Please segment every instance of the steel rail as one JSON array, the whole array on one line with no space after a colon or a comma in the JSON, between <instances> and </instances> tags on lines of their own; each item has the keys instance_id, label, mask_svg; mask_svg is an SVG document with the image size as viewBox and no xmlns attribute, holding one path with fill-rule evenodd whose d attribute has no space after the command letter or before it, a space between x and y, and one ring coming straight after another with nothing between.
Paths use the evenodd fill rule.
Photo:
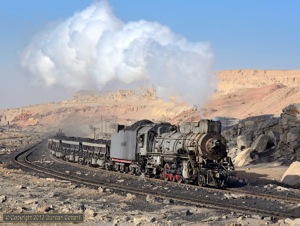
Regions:
<instances>
[{"instance_id":1,"label":"steel rail","mask_svg":"<svg viewBox=\"0 0 300 226\"><path fill-rule=\"evenodd\" d=\"M261 193L256 193L239 189L233 188L218 189L210 187L201 187L190 184L171 182L173 181L164 181L167 183L172 185L173 186L178 186L190 188L195 189L195 188L200 189L206 190L207 191L227 193L228 194L245 195L246 197L257 198L255 199L274 201L278 201L291 204L296 204L296 205L300 204L300 198L296 198L288 197L282 195L278 195ZM104 169L100 168L96 168L83 165L76 163L65 161L61 159L57 158L50 154L50 158L54 161L58 162L62 164L66 164L79 168L92 170L96 172L102 171L111 173L112 174L121 176L125 177L134 178L138 177L136 175L128 174L123 174L117 171L108 171ZM156 182L159 180L157 179L148 177L144 177L150 181Z\"/></svg>"},{"instance_id":2,"label":"steel rail","mask_svg":"<svg viewBox=\"0 0 300 226\"><path fill-rule=\"evenodd\" d=\"M238 206L235 204L231 204L227 202L223 202L210 200L203 200L196 197L191 197L183 195L166 193L162 194L157 194L157 192L149 190L146 191L135 187L130 187L118 184L114 184L104 181L96 181L84 178L79 176L71 175L45 167L39 166L29 161L28 157L35 151L31 148L17 154L14 158L15 163L19 165L44 174L50 176L57 178L87 185L92 186L100 186L107 187L123 192L129 192L138 195L146 196L151 195L154 197L161 199L170 199L179 203L184 203L200 207L212 208L226 211L230 211L248 214L260 214L282 218L296 218L297 216L281 212L277 212L261 209L250 207L242 206Z\"/></svg>"}]
</instances>

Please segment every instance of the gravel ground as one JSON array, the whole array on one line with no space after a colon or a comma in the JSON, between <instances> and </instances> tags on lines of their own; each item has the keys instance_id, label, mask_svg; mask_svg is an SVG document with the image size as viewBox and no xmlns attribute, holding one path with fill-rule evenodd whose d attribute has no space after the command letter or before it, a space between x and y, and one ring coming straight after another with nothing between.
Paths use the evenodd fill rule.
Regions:
<instances>
[{"instance_id":1,"label":"gravel ground","mask_svg":"<svg viewBox=\"0 0 300 226\"><path fill-rule=\"evenodd\" d=\"M1 165L0 163L0 222L3 224L2 213L84 213L84 223L79 225L93 224L112 225L190 225L233 225L237 224L246 225L260 225L264 224L279 225L289 225L292 223L296 223L298 219L294 220L286 219L275 223L269 219L261 219L261 216L255 215L248 216L243 214L224 212L206 208L201 208L173 203L168 200L158 200L150 196L138 196L128 193L116 193L113 189L97 187L92 188L66 181L59 180L51 178L45 178L40 175L30 172L25 172L19 169L12 169L9 160L12 152L4 153L0 156ZM52 225L46 223L42 225Z\"/></svg>"},{"instance_id":2,"label":"gravel ground","mask_svg":"<svg viewBox=\"0 0 300 226\"><path fill-rule=\"evenodd\" d=\"M36 175L25 173L20 170L8 169L1 165L0 168L0 201L1 202L0 213L84 213L86 223L117 224L135 224L133 225L143 224L174 225L172 224L185 225L204 224L223 225L227 223L260 224L271 223L270 219L269 220L261 220L259 216L250 216L238 215L235 213L223 213L219 211L205 208L200 208L182 205L173 204L167 200L157 200L151 196L143 197L136 196L129 193L115 193L112 189L106 188L91 188L66 181L57 180L52 178L41 178Z\"/></svg>"}]
</instances>

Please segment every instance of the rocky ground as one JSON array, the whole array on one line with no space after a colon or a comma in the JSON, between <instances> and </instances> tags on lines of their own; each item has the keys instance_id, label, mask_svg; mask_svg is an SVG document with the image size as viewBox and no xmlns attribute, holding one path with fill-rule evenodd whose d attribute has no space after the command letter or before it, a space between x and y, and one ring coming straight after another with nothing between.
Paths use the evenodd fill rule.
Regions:
<instances>
[{"instance_id":1,"label":"rocky ground","mask_svg":"<svg viewBox=\"0 0 300 226\"><path fill-rule=\"evenodd\" d=\"M13 153L17 151L25 148L31 146L29 145L34 144L41 140L45 138L47 136L43 133L34 132L28 131L23 131L19 129L13 128L4 127L0 127L0 163L2 163L2 161L6 161L10 156L9 154Z\"/></svg>"},{"instance_id":2,"label":"rocky ground","mask_svg":"<svg viewBox=\"0 0 300 226\"><path fill-rule=\"evenodd\" d=\"M126 225L130 224L135 225L200 225L222 225L226 224L259 225L263 224L284 225L282 221L275 224L270 219L264 220L255 215L250 217L242 214L230 213L225 214L218 211L205 208L189 207L189 206L173 204L164 200L155 200L152 196L142 197L137 197L129 193L125 194L117 194L109 189L95 188L90 188L65 181L57 180L50 178L41 178L31 174L27 174L20 170L12 170L0 165L0 180L1 184L0 201L1 203L0 212L5 213L83 213L85 217L84 223L93 223L111 225Z\"/></svg>"},{"instance_id":3,"label":"rocky ground","mask_svg":"<svg viewBox=\"0 0 300 226\"><path fill-rule=\"evenodd\" d=\"M83 213L85 217L84 224L123 225L200 225L234 225L238 224L245 225L260 225L264 224L281 225L288 225L299 221L287 219L276 222L272 222L270 218L263 219L259 216L255 215L249 216L236 213L227 213L215 210L175 204L167 200L157 200L150 196L138 196L128 193L118 193L108 188L92 188L69 182L55 179L42 177L36 174L10 168L10 163L7 158L15 151L11 151L0 156L0 162L2 159L2 164L0 164L0 213ZM247 174L250 170L254 173L258 173L270 179L277 180L283 172L281 168L277 173L273 170L271 176L269 168L257 167L251 168L240 168L240 173L245 172L251 181L251 174ZM37 141L37 135L28 136L27 132L19 132L19 138L15 138L22 143L33 142ZM3 133L1 134L8 139L16 136L16 131ZM6 148L10 150L14 147L12 142L11 146L7 144ZM0 214L0 222L4 222Z\"/></svg>"}]
</instances>

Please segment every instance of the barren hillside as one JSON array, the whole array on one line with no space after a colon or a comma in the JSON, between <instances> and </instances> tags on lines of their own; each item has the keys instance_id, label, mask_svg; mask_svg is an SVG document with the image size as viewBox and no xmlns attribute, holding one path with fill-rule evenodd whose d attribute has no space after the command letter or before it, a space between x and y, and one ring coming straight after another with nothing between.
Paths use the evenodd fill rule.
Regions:
<instances>
[{"instance_id":1,"label":"barren hillside","mask_svg":"<svg viewBox=\"0 0 300 226\"><path fill-rule=\"evenodd\" d=\"M248 88L256 88L263 87L274 84L282 84L288 87L300 87L300 70L226 70L218 72L220 82L218 88L218 93L226 94L235 92L241 89Z\"/></svg>"},{"instance_id":2,"label":"barren hillside","mask_svg":"<svg viewBox=\"0 0 300 226\"><path fill-rule=\"evenodd\" d=\"M281 113L282 109L288 105L294 103L299 103L300 99L300 70L227 70L218 73L219 81L217 92L212 96L203 109L203 115L210 118L220 116L235 117L240 119L251 116L255 116L265 114L273 114L277 115Z\"/></svg>"},{"instance_id":3,"label":"barren hillside","mask_svg":"<svg viewBox=\"0 0 300 226\"><path fill-rule=\"evenodd\" d=\"M155 121L170 121L179 114L190 109L189 105L185 104L178 104L174 101L165 101L157 98L154 90L147 90L142 92L132 91L120 91L112 93L110 92L105 93L88 91L76 93L72 99L56 103L51 103L40 105L35 105L14 109L8 109L0 111L0 125L5 126L9 125L15 127L25 127L33 130L54 132L62 129L66 134L76 136L93 136L95 130L98 136L100 132L110 133L114 123L131 124L137 120L148 119Z\"/></svg>"},{"instance_id":4,"label":"barren hillside","mask_svg":"<svg viewBox=\"0 0 300 226\"><path fill-rule=\"evenodd\" d=\"M113 123L118 123L129 124L136 120L145 119L149 119L155 121L169 121L173 123L179 123L183 121L194 121L199 120L201 116L206 118L223 117L246 118L244 117L266 114L280 114L283 108L292 103L299 103L300 97L300 70L230 70L218 72L219 82L218 89L214 94L201 109L189 106L187 103L176 103L176 101L167 101L160 99L156 96L155 90L139 91L120 91L112 93L105 93L90 91L80 92L76 93L72 99L56 103L51 103L39 105L34 105L21 108L0 110L0 126L10 126L26 128L27 130L48 131L57 131L61 129L69 135L80 136L78 135L92 136L100 131L110 132Z\"/></svg>"}]
</instances>

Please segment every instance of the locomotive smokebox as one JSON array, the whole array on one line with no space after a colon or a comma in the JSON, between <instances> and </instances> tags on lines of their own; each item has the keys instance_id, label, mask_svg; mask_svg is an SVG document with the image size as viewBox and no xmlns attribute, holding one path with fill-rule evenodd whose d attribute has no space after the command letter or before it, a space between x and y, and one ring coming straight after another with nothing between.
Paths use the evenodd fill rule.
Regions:
<instances>
[{"instance_id":1,"label":"locomotive smokebox","mask_svg":"<svg viewBox=\"0 0 300 226\"><path fill-rule=\"evenodd\" d=\"M219 160L227 156L227 151L226 142L225 138L221 136L221 122L204 119L197 122L188 122L180 125L180 132L188 134L193 133L198 134L198 140L195 136L195 140L197 140L197 150L198 154L203 158L211 160Z\"/></svg>"},{"instance_id":2,"label":"locomotive smokebox","mask_svg":"<svg viewBox=\"0 0 300 226\"><path fill-rule=\"evenodd\" d=\"M198 149L199 154L206 158L206 159L213 160L218 160L222 158L226 157L227 153L226 149L227 149L225 140L220 134L212 133L210 134L203 134L199 140L198 145L199 148L200 146L200 149Z\"/></svg>"}]
</instances>

